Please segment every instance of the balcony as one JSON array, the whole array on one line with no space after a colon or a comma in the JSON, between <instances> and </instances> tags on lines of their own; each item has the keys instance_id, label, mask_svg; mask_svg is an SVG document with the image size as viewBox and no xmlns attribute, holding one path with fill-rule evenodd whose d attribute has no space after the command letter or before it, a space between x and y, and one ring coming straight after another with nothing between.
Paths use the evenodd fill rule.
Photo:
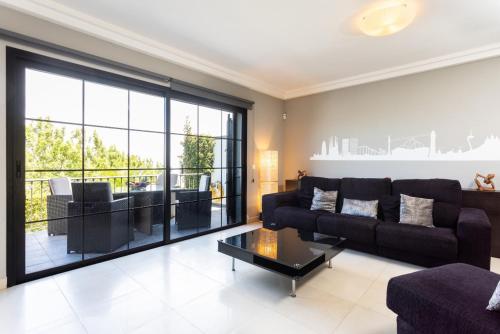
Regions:
<instances>
[{"instance_id":1,"label":"balcony","mask_svg":"<svg viewBox=\"0 0 500 334\"><path fill-rule=\"evenodd\" d=\"M198 192L199 174L183 173L174 178L170 189L171 205L169 210L165 210L163 204L164 191L159 183L159 174L153 174L133 176L90 176L83 179L85 187L100 185L109 185L115 206L106 207L94 204L92 211L83 216L74 214L74 209L81 210L76 199L63 195L52 195L49 185L49 179L26 179L26 272L30 273L95 257L108 253L121 251L163 241L164 233L164 215L168 214L170 239L175 239L223 226L232 222L227 210L227 199L223 198L217 184L210 185L210 190L204 193L208 200L193 204L186 200L186 194L193 194L198 197L204 192ZM103 236L109 230L116 235L122 232L122 236L110 237L112 241L121 238L121 242L110 246L104 241L95 241L100 239L111 240ZM205 221L202 225L188 226L176 216L187 215L190 221ZM73 185L82 184L82 178L70 178ZM84 212L88 208L92 204L84 203Z\"/></svg>"}]
</instances>

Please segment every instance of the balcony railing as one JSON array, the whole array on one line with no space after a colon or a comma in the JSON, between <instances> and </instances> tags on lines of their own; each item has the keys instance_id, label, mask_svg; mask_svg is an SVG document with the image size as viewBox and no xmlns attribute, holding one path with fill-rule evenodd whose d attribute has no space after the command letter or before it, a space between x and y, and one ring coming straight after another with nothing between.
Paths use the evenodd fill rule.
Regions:
<instances>
[{"instance_id":1,"label":"balcony railing","mask_svg":"<svg viewBox=\"0 0 500 334\"><path fill-rule=\"evenodd\" d=\"M47 219L47 209L46 200L47 196L51 194L49 184L49 178L38 178L36 179L25 179L25 185L26 203L25 201L26 222L38 222ZM84 182L110 182L113 193L120 193L127 192L127 185L130 184L130 191L134 190L134 183L141 183L141 190L151 191L163 188L157 185L159 175L143 175L117 176L90 176L83 178ZM178 175L176 184L171 184L171 188L198 189L199 174L193 173L183 173ZM75 178L70 177L71 182L82 182L82 178Z\"/></svg>"}]
</instances>

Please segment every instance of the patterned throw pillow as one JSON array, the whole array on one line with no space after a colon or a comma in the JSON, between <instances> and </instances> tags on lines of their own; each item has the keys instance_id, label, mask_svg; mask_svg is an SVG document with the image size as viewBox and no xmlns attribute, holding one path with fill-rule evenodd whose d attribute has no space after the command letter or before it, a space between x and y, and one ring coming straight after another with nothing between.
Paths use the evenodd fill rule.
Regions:
<instances>
[{"instance_id":1,"label":"patterned throw pillow","mask_svg":"<svg viewBox=\"0 0 500 334\"><path fill-rule=\"evenodd\" d=\"M400 223L416 225L428 227L434 227L433 222L433 207L434 199L427 199L423 198L413 197L407 195L401 194L400 217Z\"/></svg>"},{"instance_id":2,"label":"patterned throw pillow","mask_svg":"<svg viewBox=\"0 0 500 334\"><path fill-rule=\"evenodd\" d=\"M323 210L335 213L336 203L338 191L324 191L318 188L314 187L314 196L312 200L311 210Z\"/></svg>"},{"instance_id":3,"label":"patterned throw pillow","mask_svg":"<svg viewBox=\"0 0 500 334\"><path fill-rule=\"evenodd\" d=\"M487 310L494 311L500 311L500 282L499 282L490 300L489 301L489 305L487 306Z\"/></svg>"},{"instance_id":4,"label":"patterned throw pillow","mask_svg":"<svg viewBox=\"0 0 500 334\"><path fill-rule=\"evenodd\" d=\"M343 214L359 216L374 218L377 218L378 204L378 200L367 201L351 199L345 198L343 202L343 205L341 213Z\"/></svg>"}]
</instances>

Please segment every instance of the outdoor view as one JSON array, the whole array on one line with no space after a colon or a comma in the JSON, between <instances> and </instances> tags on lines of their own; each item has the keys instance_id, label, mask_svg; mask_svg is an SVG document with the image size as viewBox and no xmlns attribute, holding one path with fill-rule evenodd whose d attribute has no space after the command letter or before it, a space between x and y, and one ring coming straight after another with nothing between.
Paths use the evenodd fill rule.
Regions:
<instances>
[{"instance_id":1,"label":"outdoor view","mask_svg":"<svg viewBox=\"0 0 500 334\"><path fill-rule=\"evenodd\" d=\"M26 162L25 186L26 273L33 272L113 252L136 247L164 240L164 224L169 221L170 240L241 221L241 120L237 121L238 114L175 100L171 100L170 133L165 130L165 98L154 93L133 90L27 69L26 74L25 158ZM170 209L165 208L165 198L170 198ZM166 176L170 177L170 189L164 189L167 184ZM170 150L166 146L166 135L170 137ZM167 153L170 163L167 167Z\"/></svg>"}]
</instances>

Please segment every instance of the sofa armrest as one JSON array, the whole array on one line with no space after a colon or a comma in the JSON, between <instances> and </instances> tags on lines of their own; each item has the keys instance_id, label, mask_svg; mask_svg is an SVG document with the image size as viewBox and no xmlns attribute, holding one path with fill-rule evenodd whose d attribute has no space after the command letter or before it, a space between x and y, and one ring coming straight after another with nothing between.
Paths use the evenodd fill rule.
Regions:
<instances>
[{"instance_id":1,"label":"sofa armrest","mask_svg":"<svg viewBox=\"0 0 500 334\"><path fill-rule=\"evenodd\" d=\"M472 208L462 208L459 217L457 225L458 251L458 258L460 262L466 263L490 270L491 244L491 224L484 210Z\"/></svg>"},{"instance_id":2,"label":"sofa armrest","mask_svg":"<svg viewBox=\"0 0 500 334\"><path fill-rule=\"evenodd\" d=\"M270 194L267 194L262 197L262 214L264 225L264 227L273 227L275 223L274 214L275 209L279 207L286 206L298 206L299 204L297 191L289 191L291 192L286 192Z\"/></svg>"}]
</instances>

